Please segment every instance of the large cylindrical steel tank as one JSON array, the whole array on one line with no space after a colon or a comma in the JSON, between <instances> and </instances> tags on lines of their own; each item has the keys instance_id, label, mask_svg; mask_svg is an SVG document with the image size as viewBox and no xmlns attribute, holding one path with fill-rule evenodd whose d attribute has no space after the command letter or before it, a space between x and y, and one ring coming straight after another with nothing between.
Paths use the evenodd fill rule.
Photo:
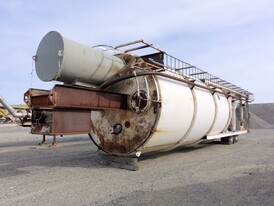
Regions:
<instances>
[{"instance_id":1,"label":"large cylindrical steel tank","mask_svg":"<svg viewBox=\"0 0 274 206\"><path fill-rule=\"evenodd\" d=\"M131 110L123 111L106 110L100 111L92 111L91 116L93 127L94 135L100 140L102 148L107 152L118 155L126 155L135 152L147 152L159 150L169 150L180 146L193 144L198 142L207 135L218 134L226 131L231 119L231 99L220 92L212 94L208 89L197 87L192 88L186 83L178 81L171 78L156 75L154 76L140 76L135 78L131 78L109 86L106 90L128 94L129 96L129 105L135 105L130 103L136 100L134 98L138 92L143 94L143 100L146 99L142 104L142 111L131 108ZM118 133L114 132L118 124L120 129ZM196 83L205 86L201 81Z\"/></svg>"},{"instance_id":2,"label":"large cylindrical steel tank","mask_svg":"<svg viewBox=\"0 0 274 206\"><path fill-rule=\"evenodd\" d=\"M59 33L55 31L51 31L43 37L40 43L35 58L35 66L38 77L43 81L50 81L54 80L63 82L69 84L85 84L98 85L113 75L124 66L124 61L116 56L110 54L110 52L100 48L92 48L68 39L64 37Z\"/></svg>"},{"instance_id":3,"label":"large cylindrical steel tank","mask_svg":"<svg viewBox=\"0 0 274 206\"><path fill-rule=\"evenodd\" d=\"M142 61L136 66L130 64L125 77L111 83L106 84L104 90L127 95L128 99L128 110L114 110L110 109L100 110L96 109L91 111L91 119L92 133L102 149L108 153L118 155L128 155L137 152L147 152L159 150L169 150L180 146L193 144L199 142L204 136L220 134L227 131L232 117L232 100L220 90L209 88L203 81L196 80L194 84L190 85L186 77L182 76L176 79L165 70L148 74L144 71L152 71L141 68L147 65ZM125 66L124 60L115 55L120 51L112 51L105 47L91 48L67 39L63 37L57 32L49 32L42 40L38 48L36 56L36 70L40 79L44 81L58 80L68 84L76 84L99 85L103 83L114 75ZM142 71L143 75L136 75L136 71Z\"/></svg>"}]
</instances>

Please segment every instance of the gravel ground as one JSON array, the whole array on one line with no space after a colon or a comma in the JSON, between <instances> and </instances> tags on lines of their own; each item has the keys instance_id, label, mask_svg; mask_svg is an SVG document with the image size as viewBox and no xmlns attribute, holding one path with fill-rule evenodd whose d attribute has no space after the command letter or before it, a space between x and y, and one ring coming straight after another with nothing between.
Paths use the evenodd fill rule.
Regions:
<instances>
[{"instance_id":1,"label":"gravel ground","mask_svg":"<svg viewBox=\"0 0 274 206\"><path fill-rule=\"evenodd\" d=\"M29 134L29 128L23 128L15 126L4 126L0 125L0 205L111 205L250 205L273 205L274 199L274 130L254 130L249 134L241 136L239 143L232 145L222 145L218 142L206 144L202 144L192 147L176 149L170 152L149 154L141 156L139 163L140 169L134 172L100 165L96 147L92 144L87 135L67 136L58 139L59 147L37 146L42 137Z\"/></svg>"}]
</instances>

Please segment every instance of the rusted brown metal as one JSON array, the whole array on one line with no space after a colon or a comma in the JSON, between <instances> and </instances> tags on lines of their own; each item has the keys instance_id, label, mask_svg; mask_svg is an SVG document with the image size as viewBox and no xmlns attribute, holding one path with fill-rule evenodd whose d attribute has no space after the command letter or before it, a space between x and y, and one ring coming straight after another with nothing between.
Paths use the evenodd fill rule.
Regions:
<instances>
[{"instance_id":1,"label":"rusted brown metal","mask_svg":"<svg viewBox=\"0 0 274 206\"><path fill-rule=\"evenodd\" d=\"M79 110L63 109L41 110L37 110L39 109L33 111L32 128L32 134L54 135L77 134L90 133L91 129L91 125L90 110Z\"/></svg>"},{"instance_id":2,"label":"rusted brown metal","mask_svg":"<svg viewBox=\"0 0 274 206\"><path fill-rule=\"evenodd\" d=\"M142 76L130 78L121 82L115 83L106 88L120 93L131 94L128 99L129 110L115 110L117 111L108 110L92 111L91 113L92 129L96 135L100 142L100 146L108 153L116 155L126 155L130 154L144 143L150 136L158 120L159 112L156 112L160 106L158 99L158 95L156 87L157 84L155 78L151 76ZM139 87L139 93L146 93L145 97L150 96L152 101L140 101L140 104L132 106L131 102L135 102L135 94ZM121 127L121 130L116 131L117 127ZM154 101L154 105L150 103Z\"/></svg>"},{"instance_id":3,"label":"rusted brown metal","mask_svg":"<svg viewBox=\"0 0 274 206\"><path fill-rule=\"evenodd\" d=\"M104 91L92 90L81 88L70 87L60 86L55 86L52 90L52 101L55 107L70 107L94 109L106 109L110 108L115 109L126 109L127 107L127 96L122 94L116 94Z\"/></svg>"},{"instance_id":4,"label":"rusted brown metal","mask_svg":"<svg viewBox=\"0 0 274 206\"><path fill-rule=\"evenodd\" d=\"M141 49L149 47L156 50L162 52L160 53L165 53L164 51L154 46L154 45L144 41L145 40L140 39L142 40L139 40L123 44L113 47L116 49L119 49L124 48L130 46L135 46L136 44L140 44L144 46L135 47L126 49L125 52L128 52Z\"/></svg>"},{"instance_id":5,"label":"rusted brown metal","mask_svg":"<svg viewBox=\"0 0 274 206\"><path fill-rule=\"evenodd\" d=\"M91 109L112 109L127 110L127 95L109 92L102 90L89 89L78 87L73 87L61 85L56 85L50 90L41 90L31 89L25 93L25 101L32 109L33 114L32 121L32 133L36 134L51 135L76 134L86 133L86 134L91 132Z\"/></svg>"},{"instance_id":6,"label":"rusted brown metal","mask_svg":"<svg viewBox=\"0 0 274 206\"><path fill-rule=\"evenodd\" d=\"M50 108L61 108L94 109L127 109L127 95L114 93L109 92L101 90L93 90L84 88L76 87L72 87L60 85L56 85L50 91L46 90L35 90L31 89L25 93L25 101L30 107L35 108L43 108L41 107Z\"/></svg>"},{"instance_id":7,"label":"rusted brown metal","mask_svg":"<svg viewBox=\"0 0 274 206\"><path fill-rule=\"evenodd\" d=\"M47 144L46 141L46 135L44 133L43 136L42 140L38 145L42 146L40 145L46 145Z\"/></svg>"},{"instance_id":8,"label":"rusted brown metal","mask_svg":"<svg viewBox=\"0 0 274 206\"><path fill-rule=\"evenodd\" d=\"M24 102L30 107L32 107L32 101L34 101L34 103L38 105L40 104L43 105L41 104L46 104L46 101L42 99L44 98L38 99L36 99L36 97L47 96L49 94L49 90L35 89L32 88L30 89L26 92L24 94Z\"/></svg>"},{"instance_id":9,"label":"rusted brown metal","mask_svg":"<svg viewBox=\"0 0 274 206\"><path fill-rule=\"evenodd\" d=\"M39 96L35 96L31 98L31 107L53 107L53 104L51 100L48 95L43 95Z\"/></svg>"}]
</instances>

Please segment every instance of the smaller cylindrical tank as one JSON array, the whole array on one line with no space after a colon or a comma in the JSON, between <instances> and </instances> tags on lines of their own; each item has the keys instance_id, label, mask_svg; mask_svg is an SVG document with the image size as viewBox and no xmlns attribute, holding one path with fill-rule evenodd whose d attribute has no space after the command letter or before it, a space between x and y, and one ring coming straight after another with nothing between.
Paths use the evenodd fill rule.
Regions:
<instances>
[{"instance_id":1,"label":"smaller cylindrical tank","mask_svg":"<svg viewBox=\"0 0 274 206\"><path fill-rule=\"evenodd\" d=\"M85 84L98 85L113 75L125 65L123 60L99 48L91 48L76 42L63 37L61 34L55 31L51 31L43 37L39 45L35 58L35 66L38 77L43 81L50 81L55 80L70 84Z\"/></svg>"},{"instance_id":2,"label":"smaller cylindrical tank","mask_svg":"<svg viewBox=\"0 0 274 206\"><path fill-rule=\"evenodd\" d=\"M228 127L231 120L231 98L227 98L224 94L218 93L214 93L213 98L214 98L215 106L215 111L216 109L214 121L210 130L207 135L215 135L225 131ZM216 89L219 91L222 91L218 89Z\"/></svg>"}]
</instances>

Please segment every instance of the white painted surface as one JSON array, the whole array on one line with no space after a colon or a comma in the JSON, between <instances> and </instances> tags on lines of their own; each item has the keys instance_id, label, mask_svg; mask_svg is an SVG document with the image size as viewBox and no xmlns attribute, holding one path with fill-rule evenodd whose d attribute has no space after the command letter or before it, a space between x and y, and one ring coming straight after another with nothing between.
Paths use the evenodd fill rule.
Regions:
<instances>
[{"instance_id":1,"label":"white painted surface","mask_svg":"<svg viewBox=\"0 0 274 206\"><path fill-rule=\"evenodd\" d=\"M225 128L226 127L229 120L230 115L229 112L230 112L229 101L224 95L216 92L213 96L214 98L216 110L215 117L213 125L208 134L209 135L213 135L221 133Z\"/></svg>"},{"instance_id":2,"label":"white painted surface","mask_svg":"<svg viewBox=\"0 0 274 206\"><path fill-rule=\"evenodd\" d=\"M187 84L163 77L157 77L159 85L161 96L162 103L161 108L161 113L157 128L148 142L143 147L153 147L157 146L175 144L185 135L189 128L193 118L194 112L194 102L191 90L190 89Z\"/></svg>"},{"instance_id":3,"label":"white painted surface","mask_svg":"<svg viewBox=\"0 0 274 206\"><path fill-rule=\"evenodd\" d=\"M222 131L226 131L230 123L232 115L232 111L231 99L220 93L211 94L210 91L199 87L194 87L192 91L186 84L163 77L157 77L159 85L162 103L160 116L156 131L152 135L148 142L143 147L143 151L151 151L160 149L163 150L170 150L179 146L188 145L196 142L206 136L213 137L217 135L222 135ZM204 86L204 84L200 82Z\"/></svg>"},{"instance_id":4,"label":"white painted surface","mask_svg":"<svg viewBox=\"0 0 274 206\"><path fill-rule=\"evenodd\" d=\"M208 90L201 88L197 87L193 87L193 94L195 101L195 109L196 107L195 115L192 127L187 135L183 138L179 144L180 145L188 144L192 142L195 142L205 136L211 127L213 123L215 114L215 107L214 100L212 95Z\"/></svg>"},{"instance_id":5,"label":"white painted surface","mask_svg":"<svg viewBox=\"0 0 274 206\"><path fill-rule=\"evenodd\" d=\"M35 66L38 77L43 81L48 81L55 80L71 84L75 84L76 82L97 85L101 83L105 80L113 75L120 69L124 66L124 62L119 58L97 49L94 49L63 37L60 33L53 31L47 33L41 41L37 50Z\"/></svg>"},{"instance_id":6,"label":"white painted surface","mask_svg":"<svg viewBox=\"0 0 274 206\"><path fill-rule=\"evenodd\" d=\"M207 140L210 140L219 138L231 136L245 134L249 132L246 130L241 130L243 131L230 132L222 133L215 135L211 135L206 137Z\"/></svg>"},{"instance_id":7,"label":"white painted surface","mask_svg":"<svg viewBox=\"0 0 274 206\"><path fill-rule=\"evenodd\" d=\"M229 115L227 123L225 127L222 132L226 132L228 129L230 125L232 118L233 111L232 110L232 97L228 97L227 99L229 107Z\"/></svg>"}]
</instances>

